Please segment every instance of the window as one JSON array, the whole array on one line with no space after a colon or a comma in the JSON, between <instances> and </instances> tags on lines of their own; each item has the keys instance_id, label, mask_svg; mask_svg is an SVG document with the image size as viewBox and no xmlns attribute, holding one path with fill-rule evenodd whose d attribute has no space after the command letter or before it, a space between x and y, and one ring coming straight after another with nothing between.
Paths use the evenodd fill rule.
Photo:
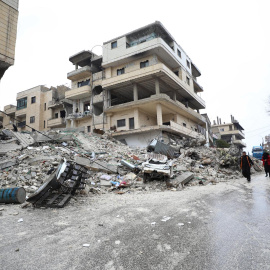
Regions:
<instances>
[{"instance_id":1,"label":"window","mask_svg":"<svg viewBox=\"0 0 270 270\"><path fill-rule=\"evenodd\" d=\"M17 110L19 110L27 107L27 97L17 100Z\"/></svg>"},{"instance_id":2,"label":"window","mask_svg":"<svg viewBox=\"0 0 270 270\"><path fill-rule=\"evenodd\" d=\"M174 71L175 75L179 76L179 71Z\"/></svg>"},{"instance_id":3,"label":"window","mask_svg":"<svg viewBox=\"0 0 270 270\"><path fill-rule=\"evenodd\" d=\"M111 49L117 48L117 41L115 41L111 43Z\"/></svg>"},{"instance_id":4,"label":"window","mask_svg":"<svg viewBox=\"0 0 270 270\"><path fill-rule=\"evenodd\" d=\"M30 123L35 123L35 116L31 116L30 119Z\"/></svg>"},{"instance_id":5,"label":"window","mask_svg":"<svg viewBox=\"0 0 270 270\"><path fill-rule=\"evenodd\" d=\"M181 59L181 52L178 48L177 50L177 54Z\"/></svg>"},{"instance_id":6,"label":"window","mask_svg":"<svg viewBox=\"0 0 270 270\"><path fill-rule=\"evenodd\" d=\"M46 121L44 119L44 128L46 128Z\"/></svg>"},{"instance_id":7,"label":"window","mask_svg":"<svg viewBox=\"0 0 270 270\"><path fill-rule=\"evenodd\" d=\"M125 119L119 119L121 120L117 120L117 127L123 127L127 124L125 124Z\"/></svg>"},{"instance_id":8,"label":"window","mask_svg":"<svg viewBox=\"0 0 270 270\"><path fill-rule=\"evenodd\" d=\"M31 97L31 104L36 103L36 97L34 96L35 97Z\"/></svg>"},{"instance_id":9,"label":"window","mask_svg":"<svg viewBox=\"0 0 270 270\"><path fill-rule=\"evenodd\" d=\"M183 123L183 126L186 127L186 123Z\"/></svg>"},{"instance_id":10,"label":"window","mask_svg":"<svg viewBox=\"0 0 270 270\"><path fill-rule=\"evenodd\" d=\"M190 68L190 62L187 60L186 59L187 67Z\"/></svg>"},{"instance_id":11,"label":"window","mask_svg":"<svg viewBox=\"0 0 270 270\"><path fill-rule=\"evenodd\" d=\"M91 131L91 126L87 126L87 132L90 133Z\"/></svg>"},{"instance_id":12,"label":"window","mask_svg":"<svg viewBox=\"0 0 270 270\"><path fill-rule=\"evenodd\" d=\"M149 61L147 60L143 62L140 62L140 68L144 68L149 66Z\"/></svg>"},{"instance_id":13,"label":"window","mask_svg":"<svg viewBox=\"0 0 270 270\"><path fill-rule=\"evenodd\" d=\"M186 77L186 81L189 86L190 84L190 78L188 77Z\"/></svg>"},{"instance_id":14,"label":"window","mask_svg":"<svg viewBox=\"0 0 270 270\"><path fill-rule=\"evenodd\" d=\"M221 128L220 131L224 131L224 128Z\"/></svg>"},{"instance_id":15,"label":"window","mask_svg":"<svg viewBox=\"0 0 270 270\"><path fill-rule=\"evenodd\" d=\"M46 111L46 103L44 103L44 111Z\"/></svg>"},{"instance_id":16,"label":"window","mask_svg":"<svg viewBox=\"0 0 270 270\"><path fill-rule=\"evenodd\" d=\"M117 69L117 76L125 73L125 68L121 68L123 69Z\"/></svg>"},{"instance_id":17,"label":"window","mask_svg":"<svg viewBox=\"0 0 270 270\"><path fill-rule=\"evenodd\" d=\"M58 113L55 113L55 118L58 118Z\"/></svg>"},{"instance_id":18,"label":"window","mask_svg":"<svg viewBox=\"0 0 270 270\"><path fill-rule=\"evenodd\" d=\"M78 82L78 84L77 82L78 88L86 85L90 85L90 79L86 79L88 80Z\"/></svg>"}]
</instances>

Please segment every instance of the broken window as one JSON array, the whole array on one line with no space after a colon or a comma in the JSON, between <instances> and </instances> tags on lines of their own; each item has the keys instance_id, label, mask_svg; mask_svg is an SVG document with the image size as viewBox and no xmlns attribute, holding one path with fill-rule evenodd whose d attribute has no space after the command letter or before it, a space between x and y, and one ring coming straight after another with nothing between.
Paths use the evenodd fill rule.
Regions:
<instances>
[{"instance_id":1,"label":"broken window","mask_svg":"<svg viewBox=\"0 0 270 270\"><path fill-rule=\"evenodd\" d=\"M187 60L186 59L187 67L190 68L190 62Z\"/></svg>"},{"instance_id":2,"label":"broken window","mask_svg":"<svg viewBox=\"0 0 270 270\"><path fill-rule=\"evenodd\" d=\"M125 73L125 68L121 68L123 69L117 69L117 76Z\"/></svg>"},{"instance_id":3,"label":"broken window","mask_svg":"<svg viewBox=\"0 0 270 270\"><path fill-rule=\"evenodd\" d=\"M177 50L177 54L181 59L181 52L178 48Z\"/></svg>"},{"instance_id":4,"label":"broken window","mask_svg":"<svg viewBox=\"0 0 270 270\"><path fill-rule=\"evenodd\" d=\"M84 102L84 112L89 112L90 110L90 102L86 102L85 104Z\"/></svg>"},{"instance_id":5,"label":"broken window","mask_svg":"<svg viewBox=\"0 0 270 270\"><path fill-rule=\"evenodd\" d=\"M31 98L31 104L36 103L36 96L32 97Z\"/></svg>"},{"instance_id":6,"label":"broken window","mask_svg":"<svg viewBox=\"0 0 270 270\"><path fill-rule=\"evenodd\" d=\"M140 62L140 68L144 68L149 66L149 61L147 60L143 62Z\"/></svg>"},{"instance_id":7,"label":"broken window","mask_svg":"<svg viewBox=\"0 0 270 270\"><path fill-rule=\"evenodd\" d=\"M65 118L66 114L66 111L65 110L61 110L60 112L60 116L61 118Z\"/></svg>"},{"instance_id":8,"label":"broken window","mask_svg":"<svg viewBox=\"0 0 270 270\"><path fill-rule=\"evenodd\" d=\"M117 127L122 127L126 126L125 119L119 119L121 120L117 120Z\"/></svg>"},{"instance_id":9,"label":"broken window","mask_svg":"<svg viewBox=\"0 0 270 270\"><path fill-rule=\"evenodd\" d=\"M190 78L188 77L186 77L186 81L189 86L190 84Z\"/></svg>"},{"instance_id":10,"label":"broken window","mask_svg":"<svg viewBox=\"0 0 270 270\"><path fill-rule=\"evenodd\" d=\"M27 107L27 97L17 100L17 110L19 110Z\"/></svg>"},{"instance_id":11,"label":"broken window","mask_svg":"<svg viewBox=\"0 0 270 270\"><path fill-rule=\"evenodd\" d=\"M30 123L35 123L35 116L31 116L30 119Z\"/></svg>"},{"instance_id":12,"label":"broken window","mask_svg":"<svg viewBox=\"0 0 270 270\"><path fill-rule=\"evenodd\" d=\"M90 85L90 79L86 79L88 80L78 82L78 84L77 82L78 88L86 85Z\"/></svg>"},{"instance_id":13,"label":"broken window","mask_svg":"<svg viewBox=\"0 0 270 270\"><path fill-rule=\"evenodd\" d=\"M115 41L111 43L111 49L117 48L117 41Z\"/></svg>"}]
</instances>

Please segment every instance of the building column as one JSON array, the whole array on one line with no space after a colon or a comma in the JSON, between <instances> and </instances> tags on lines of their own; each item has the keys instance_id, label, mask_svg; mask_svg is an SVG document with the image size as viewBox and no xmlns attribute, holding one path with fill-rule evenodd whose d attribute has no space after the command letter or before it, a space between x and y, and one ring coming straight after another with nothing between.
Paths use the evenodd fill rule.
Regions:
<instances>
[{"instance_id":1,"label":"building column","mask_svg":"<svg viewBox=\"0 0 270 270\"><path fill-rule=\"evenodd\" d=\"M134 127L135 129L139 129L140 127L140 126L139 111L138 108L134 109Z\"/></svg>"},{"instance_id":2,"label":"building column","mask_svg":"<svg viewBox=\"0 0 270 270\"><path fill-rule=\"evenodd\" d=\"M109 130L111 126L111 116L114 114L110 113L108 113L106 114L107 120L107 129Z\"/></svg>"},{"instance_id":3,"label":"building column","mask_svg":"<svg viewBox=\"0 0 270 270\"><path fill-rule=\"evenodd\" d=\"M156 95L160 94L160 87L159 80L157 77L155 80L155 89Z\"/></svg>"},{"instance_id":4,"label":"building column","mask_svg":"<svg viewBox=\"0 0 270 270\"><path fill-rule=\"evenodd\" d=\"M137 84L134 84L133 87L133 95L134 101L137 101L138 99L138 88Z\"/></svg>"},{"instance_id":5,"label":"building column","mask_svg":"<svg viewBox=\"0 0 270 270\"><path fill-rule=\"evenodd\" d=\"M157 119L157 123L158 125L162 125L163 124L162 113L162 109L161 104L158 103L156 106Z\"/></svg>"},{"instance_id":6,"label":"building column","mask_svg":"<svg viewBox=\"0 0 270 270\"><path fill-rule=\"evenodd\" d=\"M176 101L177 101L176 92L175 90L173 93L173 100Z\"/></svg>"}]
</instances>

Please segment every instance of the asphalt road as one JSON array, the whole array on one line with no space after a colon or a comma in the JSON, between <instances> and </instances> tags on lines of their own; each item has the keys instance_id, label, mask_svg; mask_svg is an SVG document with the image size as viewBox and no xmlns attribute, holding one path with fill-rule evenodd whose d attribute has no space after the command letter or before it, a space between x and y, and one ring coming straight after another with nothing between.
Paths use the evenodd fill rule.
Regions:
<instances>
[{"instance_id":1,"label":"asphalt road","mask_svg":"<svg viewBox=\"0 0 270 270\"><path fill-rule=\"evenodd\" d=\"M4 208L0 217L0 268L5 270L64 269L134 269L205 269L209 270L216 269L246 269L270 269L270 179L261 174L253 177L251 183L247 183L245 179L234 180L214 185L190 187L178 192L171 191L150 193L139 192L120 195L112 194L78 198L77 202L60 210L50 209L23 209L13 205L0 205L0 209ZM19 218L23 218L23 222L18 222ZM88 247L82 246L89 243Z\"/></svg>"}]
</instances>

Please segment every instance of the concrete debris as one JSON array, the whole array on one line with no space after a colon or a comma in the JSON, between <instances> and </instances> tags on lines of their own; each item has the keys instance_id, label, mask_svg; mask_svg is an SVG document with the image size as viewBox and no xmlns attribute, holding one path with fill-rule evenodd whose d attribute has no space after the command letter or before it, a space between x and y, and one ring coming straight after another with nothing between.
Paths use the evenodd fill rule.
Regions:
<instances>
[{"instance_id":1,"label":"concrete debris","mask_svg":"<svg viewBox=\"0 0 270 270\"><path fill-rule=\"evenodd\" d=\"M173 191L180 190L186 186L216 184L222 181L228 181L242 177L239 165L239 157L235 148L225 149L208 148L202 145L203 141L183 139L177 139L171 140L170 144L161 143L157 140L146 149L127 146L116 140L106 133L102 135L91 135L81 132L75 132L63 133L55 131L45 133L53 139L51 140L35 132L27 134L5 130L0 133L4 139L0 141L0 188L24 187L28 197L37 192L42 185L56 172L61 160L65 159L68 163L87 168L84 188L76 190L76 196L82 196L112 192L116 194L122 194L128 192L159 192L169 189ZM253 160L255 165L252 173L260 172L263 168L260 160ZM72 185L74 178L65 183ZM71 203L76 203L76 200L71 199ZM156 145L162 145L158 148L156 152ZM161 171L157 167L162 166Z\"/></svg>"}]
</instances>

